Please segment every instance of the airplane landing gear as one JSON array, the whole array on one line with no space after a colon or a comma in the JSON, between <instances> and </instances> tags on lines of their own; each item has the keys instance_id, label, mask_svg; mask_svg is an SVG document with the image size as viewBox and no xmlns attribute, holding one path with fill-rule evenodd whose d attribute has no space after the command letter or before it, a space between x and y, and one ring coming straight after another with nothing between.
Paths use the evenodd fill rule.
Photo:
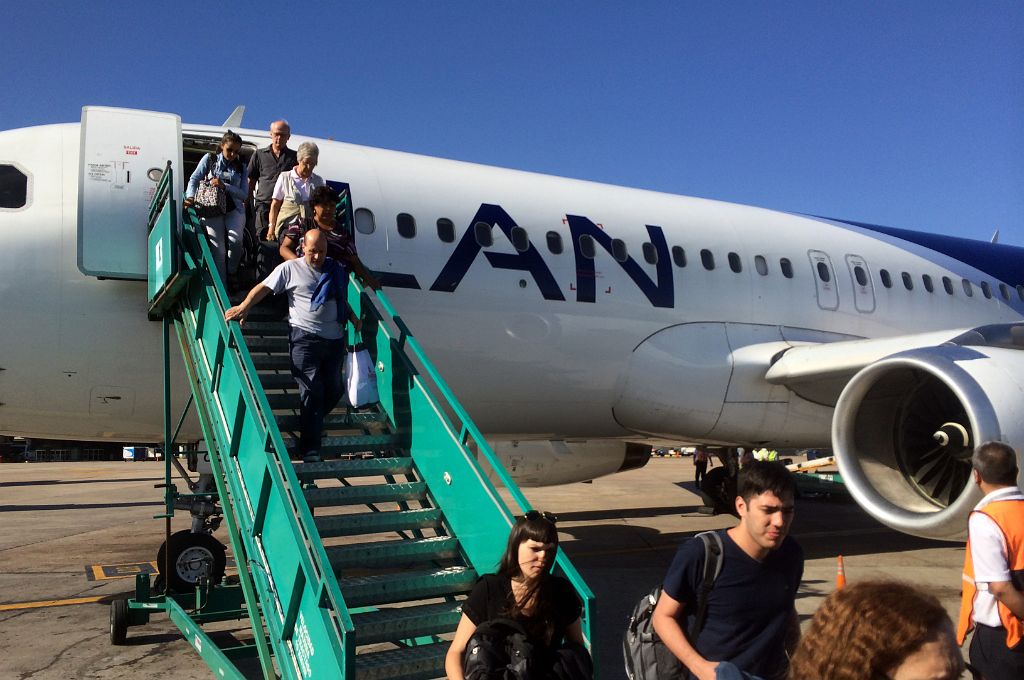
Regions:
<instances>
[{"instance_id":1,"label":"airplane landing gear","mask_svg":"<svg viewBox=\"0 0 1024 680\"><path fill-rule=\"evenodd\" d=\"M739 469L738 452L734 447L716 454L723 464L708 471L702 481L699 492L707 508L711 508L714 514L736 514L735 501L737 490L737 478Z\"/></svg>"},{"instance_id":2,"label":"airplane landing gear","mask_svg":"<svg viewBox=\"0 0 1024 680\"><path fill-rule=\"evenodd\" d=\"M170 592L188 592L194 590L197 584L203 581L210 585L219 584L223 578L226 564L226 547L211 535L204 533L193 533L188 529L171 534L170 540L161 545L157 559L157 567L163 582ZM168 558L170 562L170 573L164 573Z\"/></svg>"}]
</instances>

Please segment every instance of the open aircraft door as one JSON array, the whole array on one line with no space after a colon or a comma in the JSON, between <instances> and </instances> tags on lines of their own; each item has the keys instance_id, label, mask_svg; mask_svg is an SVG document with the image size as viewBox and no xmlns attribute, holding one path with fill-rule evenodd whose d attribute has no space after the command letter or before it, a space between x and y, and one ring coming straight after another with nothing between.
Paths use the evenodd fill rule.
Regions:
<instances>
[{"instance_id":1,"label":"open aircraft door","mask_svg":"<svg viewBox=\"0 0 1024 680\"><path fill-rule=\"evenodd\" d=\"M167 162L171 161L175 170L172 196L182 195L182 138L180 117L174 114L91 106L82 109L78 213L78 267L86 275L124 279L147 279L147 222L150 203Z\"/></svg>"}]
</instances>

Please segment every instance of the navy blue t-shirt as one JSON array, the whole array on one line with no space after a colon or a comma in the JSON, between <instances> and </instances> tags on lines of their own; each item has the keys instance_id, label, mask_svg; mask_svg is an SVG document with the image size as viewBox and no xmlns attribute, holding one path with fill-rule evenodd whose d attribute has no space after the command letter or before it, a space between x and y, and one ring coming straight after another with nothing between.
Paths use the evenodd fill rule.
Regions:
<instances>
[{"instance_id":1,"label":"navy blue t-shirt","mask_svg":"<svg viewBox=\"0 0 1024 680\"><path fill-rule=\"evenodd\" d=\"M719 530L724 549L722 569L709 596L704 626L694 645L698 652L708 661L730 661L746 672L768 679L783 676L787 666L784 642L796 595L803 572L803 551L793 538L787 536L780 547L770 553L761 563L747 555L724 530ZM692 626L704 570L705 551L701 539L692 538L681 545L666 576L663 588L672 598L685 605L686 619L682 626L687 633Z\"/></svg>"}]
</instances>

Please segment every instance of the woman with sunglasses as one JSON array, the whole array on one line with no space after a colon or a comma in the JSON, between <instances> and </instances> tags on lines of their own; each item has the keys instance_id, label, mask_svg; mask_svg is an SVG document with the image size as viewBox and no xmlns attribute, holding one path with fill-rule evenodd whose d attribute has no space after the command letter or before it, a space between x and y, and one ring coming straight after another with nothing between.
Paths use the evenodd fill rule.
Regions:
<instances>
[{"instance_id":1,"label":"woman with sunglasses","mask_svg":"<svg viewBox=\"0 0 1024 680\"><path fill-rule=\"evenodd\" d=\"M448 680L465 680L466 654L475 633L482 624L499 620L512 620L524 630L528 641L539 651L538 661L549 667L559 663L572 663L578 667L581 655L590 676L590 660L584 647L580 617L582 605L572 585L566 579L550 574L558 545L558 537L554 515L534 510L518 518L511 530L507 544L496 573L481 576L463 605L461 618L445 662ZM576 657L570 662L561 649ZM547 676L546 669L540 669L540 676Z\"/></svg>"}]
</instances>

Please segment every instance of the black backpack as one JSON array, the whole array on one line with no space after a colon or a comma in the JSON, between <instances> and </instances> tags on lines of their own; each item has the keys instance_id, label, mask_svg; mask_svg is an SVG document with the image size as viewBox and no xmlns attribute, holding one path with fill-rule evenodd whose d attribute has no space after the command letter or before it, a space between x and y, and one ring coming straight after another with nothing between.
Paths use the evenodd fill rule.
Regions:
<instances>
[{"instance_id":1,"label":"black backpack","mask_svg":"<svg viewBox=\"0 0 1024 680\"><path fill-rule=\"evenodd\" d=\"M641 598L631 613L623 639L623 650L626 674L629 680L666 680L686 677L686 669L661 641L653 629L652 616L662 591L660 584ZM721 536L712 530L695 535L704 543L705 555L703 579L698 597L695 619L688 634L691 643L695 643L705 623L708 597L721 570L723 561L723 546Z\"/></svg>"},{"instance_id":2,"label":"black backpack","mask_svg":"<svg viewBox=\"0 0 1024 680\"><path fill-rule=\"evenodd\" d=\"M536 650L521 625L511 619L500 618L482 622L476 629L467 644L464 656L464 675L466 680L533 680L542 677L537 671Z\"/></svg>"}]
</instances>

